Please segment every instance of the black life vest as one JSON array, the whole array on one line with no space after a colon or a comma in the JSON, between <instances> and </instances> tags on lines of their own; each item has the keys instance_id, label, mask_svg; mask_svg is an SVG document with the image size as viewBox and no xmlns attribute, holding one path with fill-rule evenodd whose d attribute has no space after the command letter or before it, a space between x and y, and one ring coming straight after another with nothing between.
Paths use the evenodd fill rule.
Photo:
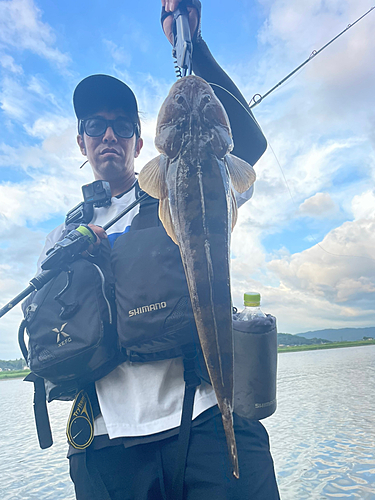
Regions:
<instances>
[{"instance_id":1,"label":"black life vest","mask_svg":"<svg viewBox=\"0 0 375 500\"><path fill-rule=\"evenodd\" d=\"M113 275L115 276L115 291L117 311L117 328L120 345L130 361L151 361L170 358L182 355L181 346L192 343L199 344L198 337L183 266L178 246L168 236L158 217L158 200L149 197L140 206L139 214L134 218L129 231L117 238L113 246L111 257Z\"/></svg>"}]
</instances>

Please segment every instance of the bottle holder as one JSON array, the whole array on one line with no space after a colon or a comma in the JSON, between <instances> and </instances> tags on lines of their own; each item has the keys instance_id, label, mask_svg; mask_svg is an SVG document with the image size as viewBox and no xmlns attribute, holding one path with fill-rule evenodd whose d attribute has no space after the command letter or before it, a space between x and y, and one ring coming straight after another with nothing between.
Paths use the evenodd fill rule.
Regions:
<instances>
[{"instance_id":1,"label":"bottle holder","mask_svg":"<svg viewBox=\"0 0 375 500\"><path fill-rule=\"evenodd\" d=\"M233 318L234 356L234 412L244 418L260 420L268 417L274 413L276 409L277 348L277 339L276 318L267 314L265 318L256 318L250 321L239 321Z\"/></svg>"}]
</instances>

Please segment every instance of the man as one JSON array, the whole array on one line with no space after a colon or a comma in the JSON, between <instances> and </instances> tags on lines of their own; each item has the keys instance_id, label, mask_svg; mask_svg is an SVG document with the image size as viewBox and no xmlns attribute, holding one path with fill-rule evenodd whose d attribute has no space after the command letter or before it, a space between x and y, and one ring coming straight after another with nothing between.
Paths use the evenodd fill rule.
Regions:
<instances>
[{"instance_id":1,"label":"man","mask_svg":"<svg viewBox=\"0 0 375 500\"><path fill-rule=\"evenodd\" d=\"M137 363L125 362L95 384L101 414L95 419L95 439L85 451L69 449L70 471L78 500L118 500L175 499L172 485L179 451L178 438L184 391L184 376L182 358L173 358L151 362ZM92 75L80 82L74 91L73 102L79 125L78 146L91 165L96 180L105 180L110 183L112 198L110 206L95 209L91 224L99 239L108 238L112 246L119 236L127 232L139 210L138 205L109 229L108 236L100 227L111 219L135 200L137 187L133 159L139 156L143 143L136 99L130 88L121 81L106 75ZM259 422L251 422L235 417L235 427L240 467L240 479L236 481L231 474L225 437L213 389L210 384L202 381L195 393L193 421L184 479L184 499L245 500L275 500L279 499L269 448L267 433ZM265 151L266 141L259 127L253 118L241 93L214 60L200 34L200 3L194 0L189 7L191 29L193 34L193 69L196 74L217 85L214 89L227 111L231 124L235 145L235 154L253 165ZM162 0L163 7L162 24L167 37L171 40L172 19L170 13L177 8L180 0ZM58 227L47 238L46 251L60 239L64 227ZM239 206L251 196L252 190L237 198Z\"/></svg>"}]
</instances>

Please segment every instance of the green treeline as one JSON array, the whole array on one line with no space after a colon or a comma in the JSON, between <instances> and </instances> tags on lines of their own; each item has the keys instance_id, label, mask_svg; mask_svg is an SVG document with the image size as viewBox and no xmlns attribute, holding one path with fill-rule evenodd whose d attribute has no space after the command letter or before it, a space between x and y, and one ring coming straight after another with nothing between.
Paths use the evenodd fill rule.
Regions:
<instances>
[{"instance_id":1,"label":"green treeline","mask_svg":"<svg viewBox=\"0 0 375 500\"><path fill-rule=\"evenodd\" d=\"M24 358L20 358L15 360L0 360L0 380L21 377L25 377L30 371L24 369L26 365Z\"/></svg>"},{"instance_id":2,"label":"green treeline","mask_svg":"<svg viewBox=\"0 0 375 500\"><path fill-rule=\"evenodd\" d=\"M12 360L0 360L0 369L4 371L7 370L23 370L26 365L26 361L22 358L18 358L20 359Z\"/></svg>"},{"instance_id":3,"label":"green treeline","mask_svg":"<svg viewBox=\"0 0 375 500\"><path fill-rule=\"evenodd\" d=\"M330 349L335 348L339 348L360 346L371 345L375 345L375 339L370 339L366 340L353 341L333 342L315 344L303 345L298 345L278 346L278 352L292 352L310 350Z\"/></svg>"}]
</instances>

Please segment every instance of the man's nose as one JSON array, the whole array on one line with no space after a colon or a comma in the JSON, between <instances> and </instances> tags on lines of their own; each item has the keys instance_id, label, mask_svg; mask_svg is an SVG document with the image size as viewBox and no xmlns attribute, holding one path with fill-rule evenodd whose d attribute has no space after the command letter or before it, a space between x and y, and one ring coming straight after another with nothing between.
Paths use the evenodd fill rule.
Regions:
<instances>
[{"instance_id":1,"label":"man's nose","mask_svg":"<svg viewBox=\"0 0 375 500\"><path fill-rule=\"evenodd\" d=\"M103 137L102 141L106 143L113 142L117 142L117 138L111 126L108 126Z\"/></svg>"}]
</instances>

